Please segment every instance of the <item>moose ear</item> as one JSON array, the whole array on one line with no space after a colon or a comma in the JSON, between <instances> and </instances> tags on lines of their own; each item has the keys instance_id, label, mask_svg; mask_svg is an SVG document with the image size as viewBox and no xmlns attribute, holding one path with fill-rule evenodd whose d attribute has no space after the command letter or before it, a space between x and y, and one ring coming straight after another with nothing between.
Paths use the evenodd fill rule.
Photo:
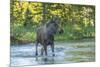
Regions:
<instances>
[{"instance_id":1,"label":"moose ear","mask_svg":"<svg viewBox=\"0 0 100 67\"><path fill-rule=\"evenodd\" d=\"M56 21L57 20L57 16L54 16L53 19L53 21Z\"/></svg>"},{"instance_id":2,"label":"moose ear","mask_svg":"<svg viewBox=\"0 0 100 67\"><path fill-rule=\"evenodd\" d=\"M60 18L58 17L55 18L55 23L59 23L60 22Z\"/></svg>"},{"instance_id":3,"label":"moose ear","mask_svg":"<svg viewBox=\"0 0 100 67\"><path fill-rule=\"evenodd\" d=\"M49 21L47 23L48 26L50 24L53 23L53 18L49 19Z\"/></svg>"}]
</instances>

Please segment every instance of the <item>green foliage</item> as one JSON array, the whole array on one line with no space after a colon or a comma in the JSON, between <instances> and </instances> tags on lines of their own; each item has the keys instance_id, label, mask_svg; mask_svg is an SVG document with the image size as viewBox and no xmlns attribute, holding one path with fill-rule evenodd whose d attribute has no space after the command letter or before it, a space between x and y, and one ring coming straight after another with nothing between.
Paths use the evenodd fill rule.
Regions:
<instances>
[{"instance_id":1,"label":"green foliage","mask_svg":"<svg viewBox=\"0 0 100 67\"><path fill-rule=\"evenodd\" d=\"M52 3L47 3L33 2L23 1L11 0L11 6L10 4L11 8L10 6L11 11L10 12L11 20L10 24L11 28L11 36L12 36L17 39L18 43L20 42L18 41L33 42L35 41L35 37L36 33L35 34L35 29L42 24L44 24L55 15L59 17L60 17L61 26L63 27L64 31L64 33L59 36L58 34L56 35L55 40L59 41L62 40L67 41L65 40L79 39L91 37L95 37L95 6L77 5L68 4ZM12 41L11 42L12 44Z\"/></svg>"}]
</instances>

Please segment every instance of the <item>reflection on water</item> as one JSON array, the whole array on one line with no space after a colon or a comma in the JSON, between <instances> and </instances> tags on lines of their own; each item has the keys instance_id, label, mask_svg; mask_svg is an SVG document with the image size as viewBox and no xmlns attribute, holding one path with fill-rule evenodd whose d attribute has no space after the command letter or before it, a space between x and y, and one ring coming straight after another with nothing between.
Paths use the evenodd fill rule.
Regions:
<instances>
[{"instance_id":1,"label":"reflection on water","mask_svg":"<svg viewBox=\"0 0 100 67\"><path fill-rule=\"evenodd\" d=\"M40 64L54 64L54 57L36 57L36 61Z\"/></svg>"},{"instance_id":2,"label":"reflection on water","mask_svg":"<svg viewBox=\"0 0 100 67\"><path fill-rule=\"evenodd\" d=\"M81 41L77 42L62 42L58 43L57 41L55 44L55 55L53 58L52 54L51 49L52 48L48 47L48 56L41 56L40 54L40 50L41 46L39 46L39 55L37 56L35 56L35 45L33 44L21 45L11 46L11 66L19 66L28 65L32 65L47 64L52 64L67 63L82 62L90 62L95 61L95 49L94 40L90 40L92 41L85 41L79 42Z\"/></svg>"}]
</instances>

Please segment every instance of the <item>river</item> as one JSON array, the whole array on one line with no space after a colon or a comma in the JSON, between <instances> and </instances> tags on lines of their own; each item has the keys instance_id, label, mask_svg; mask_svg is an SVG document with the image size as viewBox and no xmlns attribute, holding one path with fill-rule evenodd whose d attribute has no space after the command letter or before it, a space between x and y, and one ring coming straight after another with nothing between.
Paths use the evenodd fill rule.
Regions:
<instances>
[{"instance_id":1,"label":"river","mask_svg":"<svg viewBox=\"0 0 100 67\"><path fill-rule=\"evenodd\" d=\"M76 41L70 42L72 41L68 42L55 42L55 47L54 52L55 50L55 55L53 58L52 54L51 49L48 45L48 56L43 56L45 55L41 56L40 53L41 44L38 49L39 55L37 56L35 56L35 44L31 43L23 45L17 45L19 44L15 45L11 45L11 60L10 58L11 62L11 66L13 67L14 66L19 66L32 65L36 65L51 64L60 64L71 63L86 62L94 62L95 60L95 43L94 39L90 40L82 40Z\"/></svg>"}]
</instances>

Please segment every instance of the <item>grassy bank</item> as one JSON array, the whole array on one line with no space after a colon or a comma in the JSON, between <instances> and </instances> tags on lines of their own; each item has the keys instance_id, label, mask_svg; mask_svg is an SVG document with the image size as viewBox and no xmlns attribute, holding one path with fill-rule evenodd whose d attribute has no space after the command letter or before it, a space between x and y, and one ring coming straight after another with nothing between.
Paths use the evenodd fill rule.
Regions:
<instances>
[{"instance_id":1,"label":"grassy bank","mask_svg":"<svg viewBox=\"0 0 100 67\"><path fill-rule=\"evenodd\" d=\"M19 25L13 25L15 26L11 26L11 38L10 36L11 40L11 44L17 44L15 43L19 44L34 43L36 38L36 31L35 33L36 27L29 27L25 28L27 27L24 28L23 26ZM70 26L66 26L65 28L64 26L64 33L60 34L56 34L55 37L55 41L64 41L77 40L89 38L94 38L95 37L94 30L91 26L91 28L80 29L82 28L78 29L77 28L77 27L74 28Z\"/></svg>"}]
</instances>

